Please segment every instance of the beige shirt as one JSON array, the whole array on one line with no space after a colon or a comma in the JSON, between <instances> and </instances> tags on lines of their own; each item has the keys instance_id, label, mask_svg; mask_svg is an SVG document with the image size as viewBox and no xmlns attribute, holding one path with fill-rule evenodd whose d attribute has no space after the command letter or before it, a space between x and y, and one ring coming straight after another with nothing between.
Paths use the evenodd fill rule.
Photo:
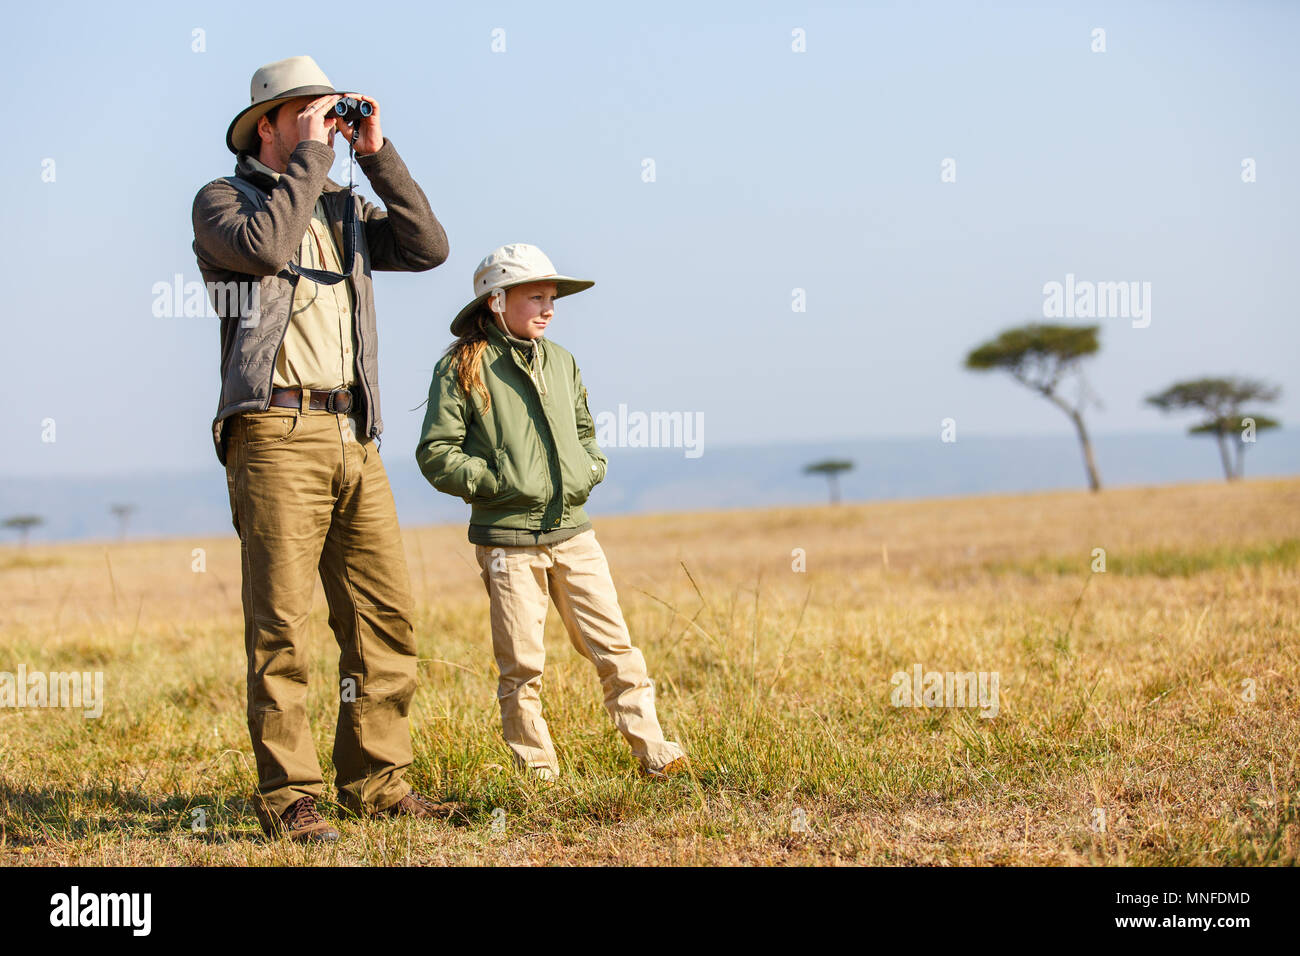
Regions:
<instances>
[{"instance_id":1,"label":"beige shirt","mask_svg":"<svg viewBox=\"0 0 1300 956\"><path fill-rule=\"evenodd\" d=\"M273 388L301 387L317 391L356 384L353 339L353 293L351 280L345 280L333 285L321 285L299 276L286 333L275 363ZM308 230L304 234L300 249L300 263L303 267L342 272L341 254L333 235L322 202L317 200ZM278 180L279 174L251 156L247 157L251 166Z\"/></svg>"}]
</instances>

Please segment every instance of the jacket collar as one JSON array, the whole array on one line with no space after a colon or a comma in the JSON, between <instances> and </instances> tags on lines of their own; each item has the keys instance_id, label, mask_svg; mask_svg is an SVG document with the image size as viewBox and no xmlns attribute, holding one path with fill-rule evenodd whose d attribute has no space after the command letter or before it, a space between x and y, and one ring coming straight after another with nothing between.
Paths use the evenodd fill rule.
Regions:
<instances>
[{"instance_id":1,"label":"jacket collar","mask_svg":"<svg viewBox=\"0 0 1300 956\"><path fill-rule=\"evenodd\" d=\"M237 176L249 182L263 191L268 192L278 183L279 174L271 170L254 157L251 153L241 152L237 157L235 172Z\"/></svg>"},{"instance_id":2,"label":"jacket collar","mask_svg":"<svg viewBox=\"0 0 1300 956\"><path fill-rule=\"evenodd\" d=\"M546 354L543 337L533 340L525 340L503 331L495 321L484 323L489 340L499 348L510 353L516 365L527 373L541 396L545 397L549 391L545 376Z\"/></svg>"},{"instance_id":3,"label":"jacket collar","mask_svg":"<svg viewBox=\"0 0 1300 956\"><path fill-rule=\"evenodd\" d=\"M531 340L519 338L502 330L494 321L484 323L487 333L491 341L504 348L512 346L517 349L521 350L526 354L531 354L534 345L540 346L542 339Z\"/></svg>"},{"instance_id":4,"label":"jacket collar","mask_svg":"<svg viewBox=\"0 0 1300 956\"><path fill-rule=\"evenodd\" d=\"M235 172L237 176L251 183L266 192L270 192L278 182L281 174L269 168L249 152L240 152L237 157ZM323 192L344 191L344 187L326 178Z\"/></svg>"}]
</instances>

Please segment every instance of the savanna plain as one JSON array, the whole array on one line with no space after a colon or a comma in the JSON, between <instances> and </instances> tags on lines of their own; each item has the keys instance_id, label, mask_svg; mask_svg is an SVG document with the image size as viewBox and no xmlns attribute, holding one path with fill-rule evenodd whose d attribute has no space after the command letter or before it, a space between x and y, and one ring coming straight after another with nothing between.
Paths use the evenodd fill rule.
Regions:
<instances>
[{"instance_id":1,"label":"savanna plain","mask_svg":"<svg viewBox=\"0 0 1300 956\"><path fill-rule=\"evenodd\" d=\"M550 864L1295 865L1300 848L1300 478L777 509L607 517L592 509L634 641L647 655L664 729L691 753L691 774L645 781L604 711L595 669L572 648L553 609L548 621L543 703L563 768L555 783L537 783L514 769L500 736L486 594L463 527L404 528L420 657L411 782L425 794L464 805L447 821L359 821L323 803L343 834L337 845L310 848L264 839L250 805L255 783L245 720L239 541L236 536L0 547L0 671L103 672L103 716L52 708L0 708L0 865L546 865ZM310 625L310 714L326 780L338 696L337 653L319 583ZM898 677L921 672L998 675L996 715L971 706L898 706Z\"/></svg>"}]
</instances>

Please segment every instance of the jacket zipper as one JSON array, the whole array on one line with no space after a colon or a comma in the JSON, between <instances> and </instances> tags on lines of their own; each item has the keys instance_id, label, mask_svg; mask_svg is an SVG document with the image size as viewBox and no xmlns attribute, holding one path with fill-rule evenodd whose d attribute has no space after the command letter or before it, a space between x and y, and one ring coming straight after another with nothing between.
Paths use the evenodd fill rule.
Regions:
<instances>
[{"instance_id":1,"label":"jacket zipper","mask_svg":"<svg viewBox=\"0 0 1300 956\"><path fill-rule=\"evenodd\" d=\"M275 358L279 355L286 337L289 324L292 320L293 308L293 300L297 283L300 277L295 276L294 280L291 284L291 290L289 312L277 344L277 348L270 364L270 371L268 379L267 399L262 411L269 410L274 386L275 367L276 363Z\"/></svg>"},{"instance_id":2,"label":"jacket zipper","mask_svg":"<svg viewBox=\"0 0 1300 956\"><path fill-rule=\"evenodd\" d=\"M366 409L368 422L367 436L375 438L377 450L381 445L382 439L374 433L374 408L371 396L371 389L365 373L363 360L364 340L359 314L359 297L354 286L352 290L353 304L353 324L357 341L357 352L354 358L354 369L361 381L366 400ZM355 270L355 257L360 256L360 250L355 247L360 243L354 242L354 262L349 264L350 270ZM353 194L349 194L348 199L353 205L355 213L356 198ZM355 223L358 228L358 234L354 239L360 239L360 220L356 218ZM351 282L352 271L350 271L345 281ZM346 236L344 236L344 246L346 246Z\"/></svg>"},{"instance_id":3,"label":"jacket zipper","mask_svg":"<svg viewBox=\"0 0 1300 956\"><path fill-rule=\"evenodd\" d=\"M271 363L267 383L267 396L266 401L261 410L265 411L269 410L274 388L275 364L275 357L279 355L283 342L287 335L288 326L292 319L292 306L293 296L295 292L298 278L296 274L291 284L291 289L289 314L285 322ZM249 180L244 180L251 184L261 197L261 201L254 204L260 209L265 208L266 198L261 187ZM300 262L301 256L301 242L297 255ZM224 379L223 377L222 398L224 402ZM237 170L236 175L239 179L244 179ZM261 281L267 277L259 277L259 289Z\"/></svg>"},{"instance_id":4,"label":"jacket zipper","mask_svg":"<svg viewBox=\"0 0 1300 956\"><path fill-rule=\"evenodd\" d=\"M528 377L533 386L541 407L543 420L546 421L548 432L551 432L551 445L558 457L558 451L549 420L546 415L545 405L536 380L529 368ZM548 503L554 498L560 505L560 518L563 514L562 489L554 487L550 481L550 454L547 455L548 463L546 478ZM517 365L522 361L515 348L507 342L507 345L515 359ZM549 504L543 511L542 520L544 525ZM540 340L534 340L534 347L541 349ZM550 530L543 526L542 531ZM557 470L560 470L556 461ZM544 361L540 364L544 365Z\"/></svg>"}]
</instances>

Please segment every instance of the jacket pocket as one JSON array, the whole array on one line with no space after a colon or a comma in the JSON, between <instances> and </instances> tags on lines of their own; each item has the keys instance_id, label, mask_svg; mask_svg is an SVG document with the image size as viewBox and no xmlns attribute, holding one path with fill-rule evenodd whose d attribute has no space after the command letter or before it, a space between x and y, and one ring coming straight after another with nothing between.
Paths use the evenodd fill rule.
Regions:
<instances>
[{"instance_id":1,"label":"jacket pocket","mask_svg":"<svg viewBox=\"0 0 1300 956\"><path fill-rule=\"evenodd\" d=\"M465 500L469 501L477 500L485 501L491 498L500 491L500 480L494 455L492 460L482 459L485 463L485 469L483 474L473 486L475 492Z\"/></svg>"},{"instance_id":2,"label":"jacket pocket","mask_svg":"<svg viewBox=\"0 0 1300 956\"><path fill-rule=\"evenodd\" d=\"M600 479L601 475L600 465L596 461L588 459L589 463L585 471L581 473L584 480L578 487L571 489L566 489L565 496L565 504L571 507L579 507L587 501L591 492Z\"/></svg>"},{"instance_id":3,"label":"jacket pocket","mask_svg":"<svg viewBox=\"0 0 1300 956\"><path fill-rule=\"evenodd\" d=\"M520 469L513 458L506 449L499 448L494 451L494 473L497 480L497 491L484 503L493 507L518 508L526 506L535 507L544 504L544 499L540 476L530 469Z\"/></svg>"}]
</instances>

